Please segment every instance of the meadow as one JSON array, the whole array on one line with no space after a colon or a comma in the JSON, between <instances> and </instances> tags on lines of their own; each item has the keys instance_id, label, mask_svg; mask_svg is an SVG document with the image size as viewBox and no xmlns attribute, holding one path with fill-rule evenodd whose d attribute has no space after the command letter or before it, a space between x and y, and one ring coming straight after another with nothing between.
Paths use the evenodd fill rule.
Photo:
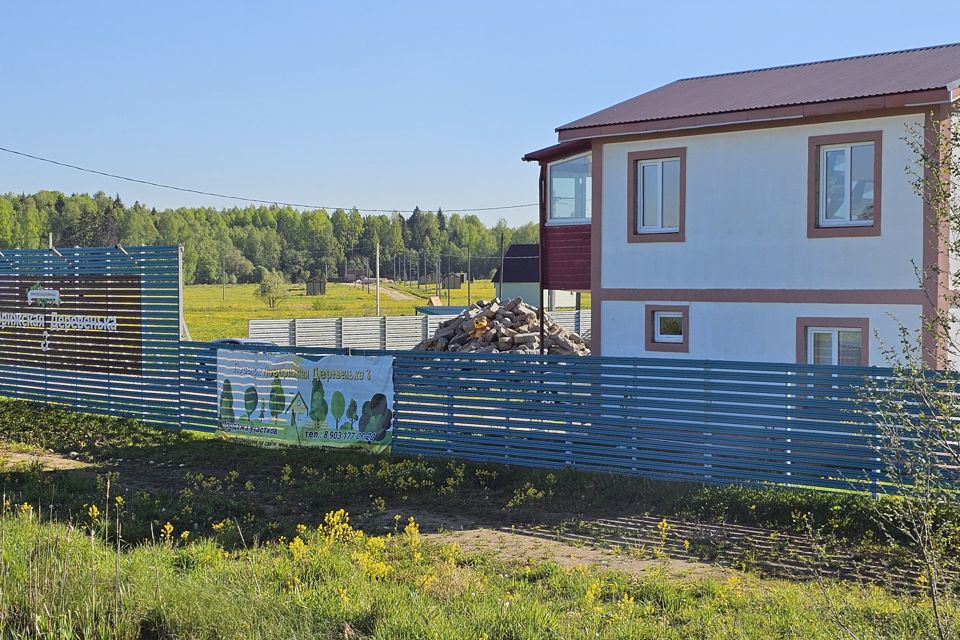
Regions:
<instances>
[{"instance_id":1,"label":"meadow","mask_svg":"<svg viewBox=\"0 0 960 640\"><path fill-rule=\"evenodd\" d=\"M689 542L672 539L679 520L763 525L799 535L804 528L795 515L806 512L840 538L874 545L879 531L865 516L870 496L685 484L569 472L563 473L426 458L378 457L360 452L257 448L204 435L169 431L125 420L85 416L14 402L0 402L0 473L4 493L0 513L0 638L479 638L930 638L931 612L923 597L858 582L773 580L759 572L717 568L672 550ZM471 548L460 534L493 529L503 532L529 524L628 512L659 514L661 543L642 551L642 562L625 571L603 566L641 551L610 549L602 562L584 561L584 548L558 544L548 556L507 554L508 548ZM947 602L945 614L957 621L955 604ZM522 536L515 535L508 546L521 547Z\"/></svg>"},{"instance_id":2,"label":"meadow","mask_svg":"<svg viewBox=\"0 0 960 640\"><path fill-rule=\"evenodd\" d=\"M321 296L306 296L305 285L289 284L289 295L272 310L255 295L258 286L253 284L227 285L191 285L184 288L184 316L193 340L203 341L229 337L247 337L247 320L263 319L305 318L376 315L376 299L375 286L334 283L328 283L326 294ZM433 287L387 282L383 287L399 292L402 296L392 296L385 290L381 292L381 315L414 315L416 306L426 306L430 297L436 293ZM487 280L472 282L470 294L473 299L492 299L495 294L494 285ZM464 306L468 304L466 286L451 291L451 304ZM441 298L443 306L448 303L445 289ZM585 294L584 308L589 308L589 294Z\"/></svg>"}]
</instances>

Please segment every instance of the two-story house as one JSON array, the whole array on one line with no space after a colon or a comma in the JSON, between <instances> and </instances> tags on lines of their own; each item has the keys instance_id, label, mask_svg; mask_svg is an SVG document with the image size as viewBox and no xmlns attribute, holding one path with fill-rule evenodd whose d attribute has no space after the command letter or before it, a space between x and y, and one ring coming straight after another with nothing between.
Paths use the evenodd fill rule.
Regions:
<instances>
[{"instance_id":1,"label":"two-story house","mask_svg":"<svg viewBox=\"0 0 960 640\"><path fill-rule=\"evenodd\" d=\"M897 346L900 325L916 332L943 301L948 285L944 245L922 196L914 192L907 170L917 160L906 140L913 127L928 132L957 125L953 110L960 97L960 43L919 49L679 80L560 127L558 144L525 155L524 159L540 163L542 286L547 289L591 290L594 354L683 357L721 360L884 365L883 346ZM932 366L943 360L928 331L924 335L925 361ZM921 287L916 267L927 268Z\"/></svg>"}]
</instances>

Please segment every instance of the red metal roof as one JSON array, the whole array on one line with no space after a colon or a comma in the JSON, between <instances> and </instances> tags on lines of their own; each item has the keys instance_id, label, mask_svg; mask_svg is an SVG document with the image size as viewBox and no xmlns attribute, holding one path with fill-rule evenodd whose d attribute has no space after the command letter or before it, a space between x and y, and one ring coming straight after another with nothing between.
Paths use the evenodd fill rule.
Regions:
<instances>
[{"instance_id":1,"label":"red metal roof","mask_svg":"<svg viewBox=\"0 0 960 640\"><path fill-rule=\"evenodd\" d=\"M946 97L960 85L960 43L802 64L684 79L676 81L560 127L558 131L768 108L943 89Z\"/></svg>"}]
</instances>

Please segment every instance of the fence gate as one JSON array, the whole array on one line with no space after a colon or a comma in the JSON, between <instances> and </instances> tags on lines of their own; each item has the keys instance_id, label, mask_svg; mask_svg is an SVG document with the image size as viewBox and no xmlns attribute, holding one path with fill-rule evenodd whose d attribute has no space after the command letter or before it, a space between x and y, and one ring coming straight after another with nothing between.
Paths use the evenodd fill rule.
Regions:
<instances>
[{"instance_id":1,"label":"fence gate","mask_svg":"<svg viewBox=\"0 0 960 640\"><path fill-rule=\"evenodd\" d=\"M178 424L179 403L180 277L180 249L176 245L162 247L0 250L0 396L59 405L83 412L132 417L172 425Z\"/></svg>"}]
</instances>

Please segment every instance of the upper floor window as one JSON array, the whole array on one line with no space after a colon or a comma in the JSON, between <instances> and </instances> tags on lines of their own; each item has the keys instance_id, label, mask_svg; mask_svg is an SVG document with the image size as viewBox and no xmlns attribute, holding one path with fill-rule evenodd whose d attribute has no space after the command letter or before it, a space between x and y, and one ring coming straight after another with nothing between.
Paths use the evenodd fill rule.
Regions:
<instances>
[{"instance_id":1,"label":"upper floor window","mask_svg":"<svg viewBox=\"0 0 960 640\"><path fill-rule=\"evenodd\" d=\"M548 196L549 220L559 222L582 222L591 219L592 198L591 153L578 157L553 163L548 166Z\"/></svg>"},{"instance_id":2,"label":"upper floor window","mask_svg":"<svg viewBox=\"0 0 960 640\"><path fill-rule=\"evenodd\" d=\"M808 210L808 237L857 236L880 235L881 131L810 137L810 152Z\"/></svg>"},{"instance_id":3,"label":"upper floor window","mask_svg":"<svg viewBox=\"0 0 960 640\"><path fill-rule=\"evenodd\" d=\"M629 242L684 241L685 202L686 148L677 148L628 153L629 172L628 181L629 230L628 237Z\"/></svg>"},{"instance_id":4,"label":"upper floor window","mask_svg":"<svg viewBox=\"0 0 960 640\"><path fill-rule=\"evenodd\" d=\"M824 146L820 148L820 185L819 220L820 226L851 225L872 225L874 216L874 143L868 143Z\"/></svg>"}]
</instances>

